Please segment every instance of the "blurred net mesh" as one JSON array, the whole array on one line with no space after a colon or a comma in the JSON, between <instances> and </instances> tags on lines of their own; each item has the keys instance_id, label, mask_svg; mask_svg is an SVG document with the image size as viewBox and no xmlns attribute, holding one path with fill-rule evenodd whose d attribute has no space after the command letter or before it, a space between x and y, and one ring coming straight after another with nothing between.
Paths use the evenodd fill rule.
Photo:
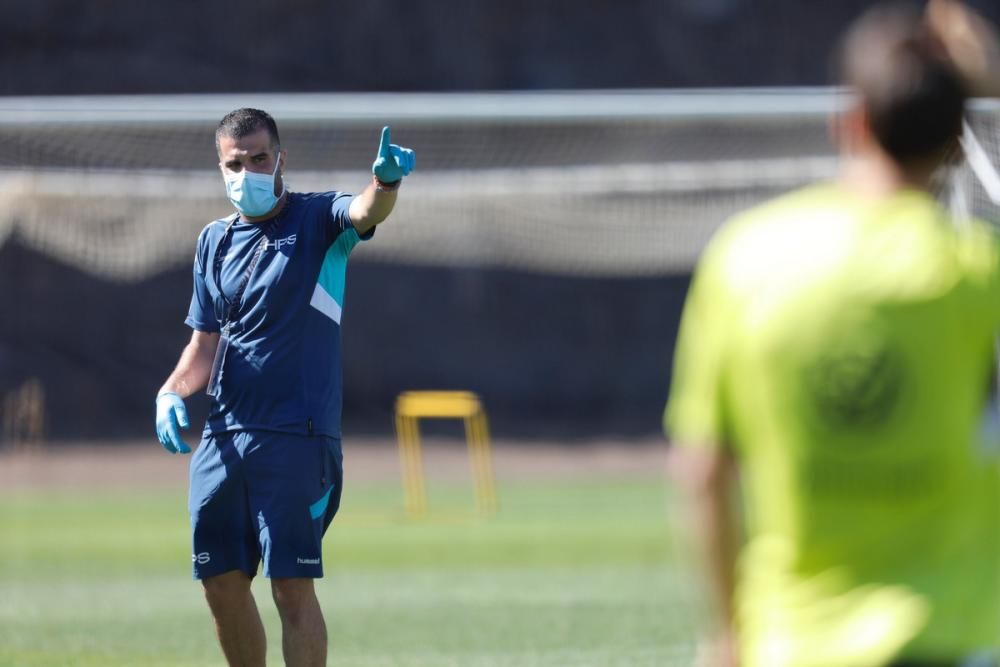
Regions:
<instances>
[{"instance_id":1,"label":"blurred net mesh","mask_svg":"<svg viewBox=\"0 0 1000 667\"><path fill-rule=\"evenodd\" d=\"M687 270L713 229L731 213L782 191L833 172L822 115L791 111L739 114L739 101L720 94L671 112L670 95L639 95L608 106L606 97L573 96L538 106L539 97L506 95L492 105L480 96L443 96L421 115L407 114L408 97L394 97L394 116L381 113L385 100L354 108L350 98L309 96L262 100L279 122L283 147L289 151L286 178L292 190L359 190L366 186L382 123L392 124L394 141L417 149L417 169L406 183L391 224L357 254L367 260L439 265L488 266L582 275L644 275ZM13 233L23 243L81 269L116 280L138 280L191 259L194 238L206 223L229 213L213 144L214 125L226 111L249 102L236 98L147 98L95 100L27 99L0 101L0 139L7 148L0 156L0 241Z\"/></svg>"},{"instance_id":2,"label":"blurred net mesh","mask_svg":"<svg viewBox=\"0 0 1000 667\"><path fill-rule=\"evenodd\" d=\"M997 170L1000 165L1000 107L992 103L980 102L973 105L968 115L962 142L964 158L956 167L948 171L941 190L942 198L958 221L973 218L977 218L1000 226L1000 174Z\"/></svg>"},{"instance_id":3,"label":"blurred net mesh","mask_svg":"<svg viewBox=\"0 0 1000 667\"><path fill-rule=\"evenodd\" d=\"M0 99L0 140L7 149L0 155L0 243L13 233L25 244L80 269L114 280L135 281L190 262L195 237L207 222L229 214L213 143L217 119L236 106L261 106L275 115L288 156L285 179L294 191L359 190L366 186L382 123L393 125L393 141L417 149L417 168L404 187L392 223L380 231L378 243L363 245L356 255L363 260L447 266L486 266L571 275L634 276L687 272L713 231L731 214L780 193L835 173L836 161L828 140L827 119L837 100L831 91L755 93L451 96L285 96L250 100L232 97L45 99ZM973 174L958 168L945 195L953 209L996 220L996 209ZM1000 114L985 110L973 115L972 125L992 156L1000 155ZM390 97L392 114L383 112Z\"/></svg>"}]
</instances>

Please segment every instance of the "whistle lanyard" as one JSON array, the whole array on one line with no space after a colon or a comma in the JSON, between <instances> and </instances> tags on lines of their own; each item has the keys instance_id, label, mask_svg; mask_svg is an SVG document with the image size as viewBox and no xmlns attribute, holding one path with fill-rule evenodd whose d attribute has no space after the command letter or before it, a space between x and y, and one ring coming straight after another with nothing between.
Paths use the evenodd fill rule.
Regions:
<instances>
[{"instance_id":1,"label":"whistle lanyard","mask_svg":"<svg viewBox=\"0 0 1000 667\"><path fill-rule=\"evenodd\" d=\"M273 220L264 231L263 236L236 289L231 300L226 298L222 285L222 272L225 246L237 219L233 219L227 224L224 234L217 247L213 263L213 276L222 301L227 305L224 317L220 323L222 330L227 334L232 325L233 317L239 306L246 288L256 266L268 243L268 234L272 229L277 219Z\"/></svg>"},{"instance_id":2,"label":"whistle lanyard","mask_svg":"<svg viewBox=\"0 0 1000 667\"><path fill-rule=\"evenodd\" d=\"M223 250L235 223L235 219L229 222L217 248L213 263L213 276L222 301L227 306L225 316L220 323L221 327L218 344L205 393L217 400L221 398L221 383L226 355L229 345L230 332L234 316L253 272L268 243L268 233L273 230L277 222L276 217L264 231L263 236L231 300L226 299L221 283L222 266L224 259Z\"/></svg>"}]
</instances>

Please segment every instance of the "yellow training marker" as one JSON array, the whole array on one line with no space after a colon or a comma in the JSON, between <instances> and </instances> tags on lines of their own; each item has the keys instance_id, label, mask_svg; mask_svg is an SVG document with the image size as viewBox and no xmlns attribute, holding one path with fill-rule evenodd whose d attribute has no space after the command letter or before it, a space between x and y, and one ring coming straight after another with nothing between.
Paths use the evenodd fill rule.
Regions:
<instances>
[{"instance_id":1,"label":"yellow training marker","mask_svg":"<svg viewBox=\"0 0 1000 667\"><path fill-rule=\"evenodd\" d=\"M406 511L412 517L424 516L428 510L419 429L419 419L462 419L464 424L478 509L484 516L496 512L497 504L490 443L486 415L479 398L475 393L464 391L408 391L399 395L396 402L396 427L399 447Z\"/></svg>"}]
</instances>

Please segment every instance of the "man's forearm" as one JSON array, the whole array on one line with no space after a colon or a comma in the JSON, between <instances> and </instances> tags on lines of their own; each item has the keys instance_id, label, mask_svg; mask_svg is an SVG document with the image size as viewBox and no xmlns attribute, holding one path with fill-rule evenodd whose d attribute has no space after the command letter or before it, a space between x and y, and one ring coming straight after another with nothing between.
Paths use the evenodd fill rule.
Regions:
<instances>
[{"instance_id":1,"label":"man's forearm","mask_svg":"<svg viewBox=\"0 0 1000 667\"><path fill-rule=\"evenodd\" d=\"M678 483L684 490L690 519L688 523L698 557L704 568L718 626L713 631L727 633L734 631L735 618L734 599L737 556L742 543L741 525L734 502L736 489L735 476L735 462L722 446L713 445L704 447L690 447L678 446L672 451L670 468Z\"/></svg>"},{"instance_id":2,"label":"man's forearm","mask_svg":"<svg viewBox=\"0 0 1000 667\"><path fill-rule=\"evenodd\" d=\"M184 349L176 367L159 390L158 394L173 392L184 398L188 397L206 386L208 381L214 359L214 348L204 342L191 341Z\"/></svg>"},{"instance_id":3,"label":"man's forearm","mask_svg":"<svg viewBox=\"0 0 1000 667\"><path fill-rule=\"evenodd\" d=\"M694 500L696 518L695 523L696 539L707 570L708 581L718 614L718 619L723 631L733 630L735 617L734 600L737 556L740 542L729 480L718 480L716 488L703 488Z\"/></svg>"},{"instance_id":4,"label":"man's forearm","mask_svg":"<svg viewBox=\"0 0 1000 667\"><path fill-rule=\"evenodd\" d=\"M355 196L350 205L349 214L352 222L359 233L363 234L386 219L393 209L397 198L397 190L385 190L377 187L373 182L359 194Z\"/></svg>"}]
</instances>

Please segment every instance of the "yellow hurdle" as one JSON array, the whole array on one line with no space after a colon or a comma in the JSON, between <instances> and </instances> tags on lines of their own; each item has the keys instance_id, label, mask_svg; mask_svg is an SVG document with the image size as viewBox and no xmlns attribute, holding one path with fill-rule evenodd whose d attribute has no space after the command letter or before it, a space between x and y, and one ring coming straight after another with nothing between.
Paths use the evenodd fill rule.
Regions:
<instances>
[{"instance_id":1,"label":"yellow hurdle","mask_svg":"<svg viewBox=\"0 0 1000 667\"><path fill-rule=\"evenodd\" d=\"M419 427L419 419L462 419L464 424L478 511L484 515L490 515L496 511L497 503L489 433L486 415L479 398L475 393L466 391L408 391L399 395L396 402L396 428L399 448L406 513L413 518L425 516L427 512L427 499Z\"/></svg>"}]
</instances>

